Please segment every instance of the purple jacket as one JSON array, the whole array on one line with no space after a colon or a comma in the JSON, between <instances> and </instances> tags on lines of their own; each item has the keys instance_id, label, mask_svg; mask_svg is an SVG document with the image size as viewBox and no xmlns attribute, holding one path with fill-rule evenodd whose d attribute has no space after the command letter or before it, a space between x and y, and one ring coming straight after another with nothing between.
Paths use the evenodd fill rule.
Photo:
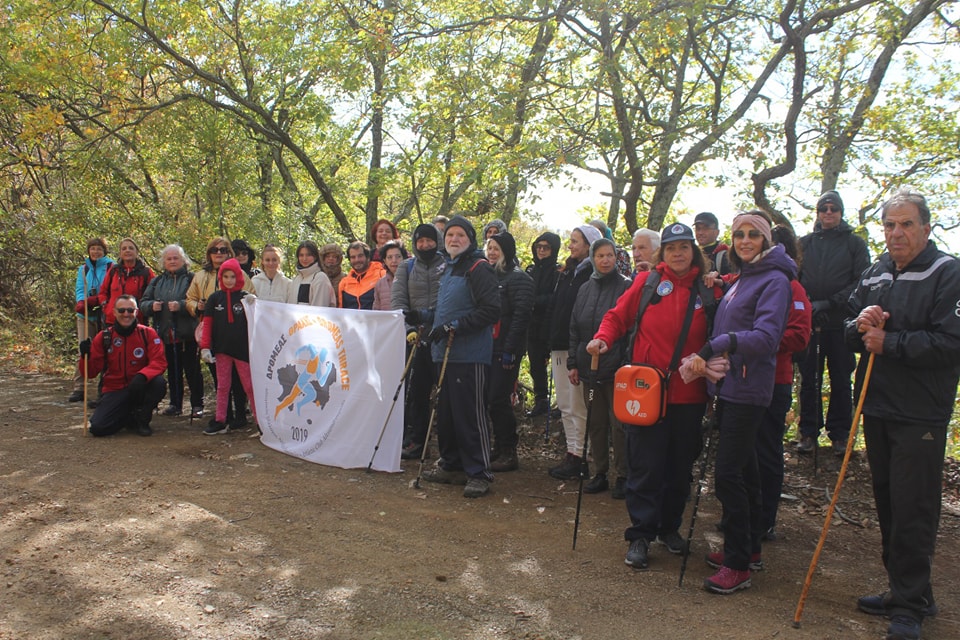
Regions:
<instances>
[{"instance_id":1,"label":"purple jacket","mask_svg":"<svg viewBox=\"0 0 960 640\"><path fill-rule=\"evenodd\" d=\"M718 389L710 388L710 392L727 401L758 406L768 406L772 399L775 378L777 353L785 328L792 298L790 280L796 277L797 266L778 244L771 249L756 263L743 264L738 278L721 300L715 319L713 337L708 341L713 353L728 352L731 367Z\"/></svg>"}]
</instances>

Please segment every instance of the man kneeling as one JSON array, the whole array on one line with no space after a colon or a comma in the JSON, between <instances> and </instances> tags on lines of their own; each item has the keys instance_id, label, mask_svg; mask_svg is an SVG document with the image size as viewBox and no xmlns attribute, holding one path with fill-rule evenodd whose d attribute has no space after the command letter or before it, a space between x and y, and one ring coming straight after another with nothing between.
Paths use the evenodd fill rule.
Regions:
<instances>
[{"instance_id":1,"label":"man kneeling","mask_svg":"<svg viewBox=\"0 0 960 640\"><path fill-rule=\"evenodd\" d=\"M86 373L87 378L96 378L103 372L102 389L103 395L90 420L90 433L95 436L105 436L115 434L126 426L143 437L152 435L150 423L153 412L166 393L166 382L162 375L167 366L162 342L155 330L149 326L139 325L136 317L137 302L134 296L122 295L116 301L114 307L116 321L114 325L80 343L80 370L84 371L83 358L89 358Z\"/></svg>"}]
</instances>

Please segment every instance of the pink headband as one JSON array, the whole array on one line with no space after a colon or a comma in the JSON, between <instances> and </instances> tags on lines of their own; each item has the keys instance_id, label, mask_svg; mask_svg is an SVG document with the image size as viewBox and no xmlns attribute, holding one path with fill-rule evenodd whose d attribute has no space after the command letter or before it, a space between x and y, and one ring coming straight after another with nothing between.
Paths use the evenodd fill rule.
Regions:
<instances>
[{"instance_id":1,"label":"pink headband","mask_svg":"<svg viewBox=\"0 0 960 640\"><path fill-rule=\"evenodd\" d=\"M768 220L762 216L754 213L742 213L734 217L731 228L735 232L738 228L744 224L750 224L761 233L766 240L769 246L773 246L771 231L771 226Z\"/></svg>"}]
</instances>

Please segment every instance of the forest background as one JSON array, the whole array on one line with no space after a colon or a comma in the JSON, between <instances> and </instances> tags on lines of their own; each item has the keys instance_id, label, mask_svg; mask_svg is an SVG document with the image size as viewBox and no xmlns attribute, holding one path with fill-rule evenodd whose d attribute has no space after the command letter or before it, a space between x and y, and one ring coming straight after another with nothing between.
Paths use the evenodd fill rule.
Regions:
<instances>
[{"instance_id":1,"label":"forest background","mask_svg":"<svg viewBox=\"0 0 960 640\"><path fill-rule=\"evenodd\" d=\"M846 219L878 249L879 203L894 189L907 184L928 196L940 245L959 228L960 110L960 35L956 3L950 0L730 1L503 0L472 2L381 0L180 0L21 0L0 2L0 211L0 317L6 358L37 352L45 367L72 359L75 343L72 313L75 275L89 237L104 236L114 250L120 237L132 235L154 270L161 247L175 241L198 258L210 236L242 237L258 248L268 241L290 250L302 239L341 243L364 238L375 219L389 218L405 233L438 214L464 213L479 226L495 217L505 220L523 248L543 229L570 230L569 220L605 219L623 245L637 227L661 228L665 222L692 213L678 204L684 194L717 187L735 195L723 210L760 207L805 231L819 192L840 186L846 196ZM588 175L606 185L583 210L557 209L556 192L570 193L571 175Z\"/></svg>"}]
</instances>

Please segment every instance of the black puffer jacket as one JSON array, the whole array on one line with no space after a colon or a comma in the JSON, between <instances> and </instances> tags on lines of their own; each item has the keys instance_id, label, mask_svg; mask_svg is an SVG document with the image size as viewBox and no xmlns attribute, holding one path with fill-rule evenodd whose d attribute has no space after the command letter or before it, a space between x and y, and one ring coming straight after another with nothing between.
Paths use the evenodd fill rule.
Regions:
<instances>
[{"instance_id":1,"label":"black puffer jacket","mask_svg":"<svg viewBox=\"0 0 960 640\"><path fill-rule=\"evenodd\" d=\"M579 289L572 311L569 332L569 343L567 369L578 369L580 380L593 381L591 357L586 350L586 345L593 339L607 311L614 307L621 296L631 285L631 280L615 269L604 276L595 271L587 282ZM626 339L625 337L608 346L608 351L600 356L597 373L596 382L612 381L623 360Z\"/></svg>"},{"instance_id":2,"label":"black puffer jacket","mask_svg":"<svg viewBox=\"0 0 960 640\"><path fill-rule=\"evenodd\" d=\"M494 330L494 341L493 350L495 361L499 354L506 353L513 354L518 361L526 350L526 340L527 330L533 306L533 282L530 276L523 272L516 264L516 250L515 241L511 234L504 232L493 236L492 239L499 244L504 258L503 263L508 266L505 271L495 270L497 274L500 299L500 319Z\"/></svg>"},{"instance_id":3,"label":"black puffer jacket","mask_svg":"<svg viewBox=\"0 0 960 640\"><path fill-rule=\"evenodd\" d=\"M852 227L842 220L836 228L823 229L818 221L815 225L814 231L800 239L803 258L798 280L806 291L814 309L814 323L819 326L841 328L847 316L847 301L861 274L871 264L865 240L853 233ZM828 322L822 322L821 307L826 307Z\"/></svg>"},{"instance_id":4,"label":"black puffer jacket","mask_svg":"<svg viewBox=\"0 0 960 640\"><path fill-rule=\"evenodd\" d=\"M589 280L593 271L592 263L588 257L578 263L575 258L567 258L564 270L560 273L557 285L548 314L550 325L550 351L569 350L570 326L571 314L579 290L583 284Z\"/></svg>"},{"instance_id":5,"label":"black puffer jacket","mask_svg":"<svg viewBox=\"0 0 960 640\"><path fill-rule=\"evenodd\" d=\"M533 264L527 267L526 272L533 280L533 304L529 328L531 339L539 336L546 340L549 328L549 321L547 316L555 291L559 275L557 264L561 241L560 236L551 232L547 232L540 235L531 245L533 260ZM547 258L539 259L535 247L540 242L547 242L551 247L551 254Z\"/></svg>"}]
</instances>

